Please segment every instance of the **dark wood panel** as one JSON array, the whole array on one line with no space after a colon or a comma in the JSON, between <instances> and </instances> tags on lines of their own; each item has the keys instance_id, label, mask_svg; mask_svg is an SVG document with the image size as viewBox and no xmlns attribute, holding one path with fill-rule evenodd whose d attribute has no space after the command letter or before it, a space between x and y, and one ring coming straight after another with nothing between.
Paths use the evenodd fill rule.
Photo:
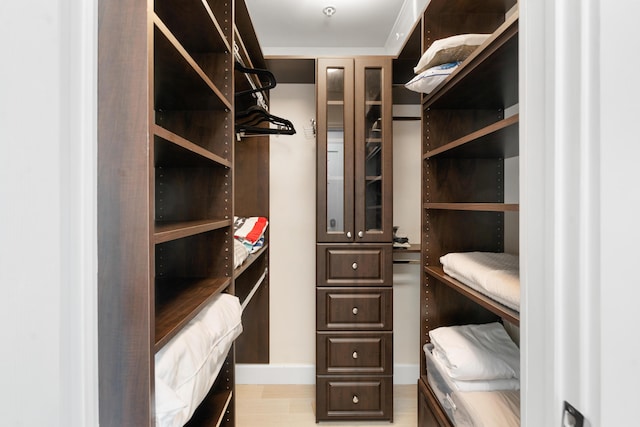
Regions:
<instances>
[{"instance_id":1,"label":"dark wood panel","mask_svg":"<svg viewBox=\"0 0 640 427\"><path fill-rule=\"evenodd\" d=\"M339 245L317 244L317 286L392 286L392 245L361 244Z\"/></svg>"},{"instance_id":2,"label":"dark wood panel","mask_svg":"<svg viewBox=\"0 0 640 427\"><path fill-rule=\"evenodd\" d=\"M269 284L268 277L253 296L250 303L246 307L243 312L243 332L236 340L236 363L269 363L269 297Z\"/></svg>"},{"instance_id":3,"label":"dark wood panel","mask_svg":"<svg viewBox=\"0 0 640 427\"><path fill-rule=\"evenodd\" d=\"M423 178L429 187L429 194L425 198L425 203L445 203L449 202L464 203L502 203L504 199L505 178L504 173L504 161L500 158L495 159L479 158L439 158L424 163Z\"/></svg>"},{"instance_id":4,"label":"dark wood panel","mask_svg":"<svg viewBox=\"0 0 640 427\"><path fill-rule=\"evenodd\" d=\"M393 327L393 290L389 288L317 288L316 309L317 330L384 330L391 331Z\"/></svg>"},{"instance_id":5,"label":"dark wood panel","mask_svg":"<svg viewBox=\"0 0 640 427\"><path fill-rule=\"evenodd\" d=\"M440 157L471 158L509 158L519 156L519 116L517 114L506 119L495 122L481 129L470 133L425 154L425 158Z\"/></svg>"},{"instance_id":6,"label":"dark wood panel","mask_svg":"<svg viewBox=\"0 0 640 427\"><path fill-rule=\"evenodd\" d=\"M225 219L230 220L232 215L232 198L230 194L232 173L228 168L220 167L155 167L155 218L156 222L194 221L210 219L221 220Z\"/></svg>"},{"instance_id":7,"label":"dark wood panel","mask_svg":"<svg viewBox=\"0 0 640 427\"><path fill-rule=\"evenodd\" d=\"M154 11L191 55L195 53L226 52L231 51L231 46L217 19L209 13L203 0L163 0L154 2Z\"/></svg>"},{"instance_id":8,"label":"dark wood panel","mask_svg":"<svg viewBox=\"0 0 640 427\"><path fill-rule=\"evenodd\" d=\"M188 167L210 167L219 166L231 168L230 153L227 146L227 150L211 151L184 138L162 127L156 125L153 126L154 138L154 165L157 167L173 167L177 166Z\"/></svg>"},{"instance_id":9,"label":"dark wood panel","mask_svg":"<svg viewBox=\"0 0 640 427\"><path fill-rule=\"evenodd\" d=\"M179 44L166 28L156 26L154 28L154 97L156 110L206 110L231 109L232 104L217 87L211 79L185 50Z\"/></svg>"},{"instance_id":10,"label":"dark wood panel","mask_svg":"<svg viewBox=\"0 0 640 427\"><path fill-rule=\"evenodd\" d=\"M316 371L318 375L391 375L393 371L393 340L392 332L317 332L316 348L319 355Z\"/></svg>"},{"instance_id":11,"label":"dark wood panel","mask_svg":"<svg viewBox=\"0 0 640 427\"><path fill-rule=\"evenodd\" d=\"M152 351L151 316L153 308L150 283L152 248L149 231L150 205L148 163L149 137L149 115L148 62L151 58L147 43L147 3L141 2L100 0L98 4L98 62L97 163L97 213L98 287L98 376L100 425L106 427L147 426L152 424L153 355Z\"/></svg>"},{"instance_id":12,"label":"dark wood panel","mask_svg":"<svg viewBox=\"0 0 640 427\"><path fill-rule=\"evenodd\" d=\"M453 141L466 137L472 133L492 125L504 118L504 112L501 108L485 109L444 109L426 108L423 115L423 120L424 144L423 151L427 154L435 150L442 150L445 146ZM481 149L482 157L488 157Z\"/></svg>"},{"instance_id":13,"label":"dark wood panel","mask_svg":"<svg viewBox=\"0 0 640 427\"><path fill-rule=\"evenodd\" d=\"M317 400L316 421L343 420L386 420L393 421L393 400L392 396L393 386L393 377L329 377L319 376L316 382L316 396Z\"/></svg>"},{"instance_id":14,"label":"dark wood panel","mask_svg":"<svg viewBox=\"0 0 640 427\"><path fill-rule=\"evenodd\" d=\"M425 268L426 273L443 283L497 315L519 327L519 313L512 309L501 304L481 293L445 274L442 267L430 266Z\"/></svg>"}]
</instances>

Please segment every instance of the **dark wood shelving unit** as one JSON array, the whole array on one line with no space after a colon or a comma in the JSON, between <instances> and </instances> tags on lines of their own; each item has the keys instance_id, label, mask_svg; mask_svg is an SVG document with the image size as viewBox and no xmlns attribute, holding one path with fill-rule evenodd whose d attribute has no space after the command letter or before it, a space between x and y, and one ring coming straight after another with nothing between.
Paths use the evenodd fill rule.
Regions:
<instances>
[{"instance_id":1,"label":"dark wood shelving unit","mask_svg":"<svg viewBox=\"0 0 640 427\"><path fill-rule=\"evenodd\" d=\"M98 134L99 156L99 259L102 274L99 280L100 424L106 426L155 426L154 356L157 352L174 337L219 293L234 293L232 264L234 167L233 148L233 40L234 0L154 0L151 5L134 2L102 3L100 11L98 82L99 91ZM235 351L232 347L212 388L188 425L193 426L215 425L234 426Z\"/></svg>"},{"instance_id":2,"label":"dark wood shelving unit","mask_svg":"<svg viewBox=\"0 0 640 427\"><path fill-rule=\"evenodd\" d=\"M468 0L431 0L422 17L422 40L423 52L433 41L457 34L472 33L492 34L449 77L430 94L422 96L423 156L422 189L423 199L421 258L423 269L421 281L420 376L418 383L418 424L422 427L453 427L453 422L429 385L423 345L429 341L429 331L444 326L502 321L520 326L520 314L445 274L440 261L440 256L453 252L504 252L505 214L519 214L519 203L505 203L505 160L519 156L519 114L505 117L505 109L518 103L518 10L510 10L517 4L517 0L490 0L479 2Z\"/></svg>"}]
</instances>

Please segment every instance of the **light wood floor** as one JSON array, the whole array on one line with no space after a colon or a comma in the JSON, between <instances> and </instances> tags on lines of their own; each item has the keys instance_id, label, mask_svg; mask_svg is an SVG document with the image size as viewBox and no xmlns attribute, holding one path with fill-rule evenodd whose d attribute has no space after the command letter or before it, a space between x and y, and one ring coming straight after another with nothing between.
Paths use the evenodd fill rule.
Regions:
<instances>
[{"instance_id":1,"label":"light wood floor","mask_svg":"<svg viewBox=\"0 0 640 427\"><path fill-rule=\"evenodd\" d=\"M315 385L236 385L236 427L327 427L331 426L348 427L370 427L379 426L416 427L417 423L417 394L416 385L394 385L394 423L384 422L323 422L316 425L315 418Z\"/></svg>"}]
</instances>

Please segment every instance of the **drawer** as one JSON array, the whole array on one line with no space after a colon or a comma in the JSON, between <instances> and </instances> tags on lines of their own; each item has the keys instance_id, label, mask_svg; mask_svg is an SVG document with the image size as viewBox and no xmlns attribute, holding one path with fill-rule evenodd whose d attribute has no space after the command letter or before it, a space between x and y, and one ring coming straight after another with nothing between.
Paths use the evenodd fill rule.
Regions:
<instances>
[{"instance_id":1,"label":"drawer","mask_svg":"<svg viewBox=\"0 0 640 427\"><path fill-rule=\"evenodd\" d=\"M393 371L393 336L391 332L326 333L317 331L317 341L316 345L317 355L316 371L318 375L356 374L361 375L391 375Z\"/></svg>"},{"instance_id":2,"label":"drawer","mask_svg":"<svg viewBox=\"0 0 640 427\"><path fill-rule=\"evenodd\" d=\"M335 288L318 288L316 301L317 305L317 330L382 330L391 331L393 327L393 288L343 288L337 287Z\"/></svg>"},{"instance_id":3,"label":"drawer","mask_svg":"<svg viewBox=\"0 0 640 427\"><path fill-rule=\"evenodd\" d=\"M317 286L391 286L393 277L392 266L392 245L358 244L333 245L317 244Z\"/></svg>"},{"instance_id":4,"label":"drawer","mask_svg":"<svg viewBox=\"0 0 640 427\"><path fill-rule=\"evenodd\" d=\"M368 377L360 378L326 377L317 377L316 384L316 398L317 402L316 415L317 421L332 420L366 419L375 420L393 420L393 384L392 377Z\"/></svg>"}]
</instances>

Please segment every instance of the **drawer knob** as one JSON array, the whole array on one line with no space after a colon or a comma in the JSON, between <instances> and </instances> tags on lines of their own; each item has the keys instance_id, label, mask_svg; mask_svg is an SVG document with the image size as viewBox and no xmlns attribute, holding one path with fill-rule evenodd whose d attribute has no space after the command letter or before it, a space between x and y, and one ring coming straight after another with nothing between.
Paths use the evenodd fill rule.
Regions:
<instances>
[{"instance_id":1,"label":"drawer knob","mask_svg":"<svg viewBox=\"0 0 640 427\"><path fill-rule=\"evenodd\" d=\"M358 237L362 238L364 237L364 233L363 231L359 231L358 233Z\"/></svg>"},{"instance_id":2,"label":"drawer knob","mask_svg":"<svg viewBox=\"0 0 640 427\"><path fill-rule=\"evenodd\" d=\"M359 311L357 307L353 307L352 312L355 315L357 315Z\"/></svg>"},{"instance_id":3,"label":"drawer knob","mask_svg":"<svg viewBox=\"0 0 640 427\"><path fill-rule=\"evenodd\" d=\"M358 354L357 351L354 351L352 355L352 356L353 359L357 359L358 358Z\"/></svg>"},{"instance_id":4,"label":"drawer knob","mask_svg":"<svg viewBox=\"0 0 640 427\"><path fill-rule=\"evenodd\" d=\"M358 404L359 403L359 399L358 399L357 395L354 395L352 400L354 404Z\"/></svg>"},{"instance_id":5,"label":"drawer knob","mask_svg":"<svg viewBox=\"0 0 640 427\"><path fill-rule=\"evenodd\" d=\"M357 270L358 266L358 265L355 261L352 265L352 269L355 270Z\"/></svg>"},{"instance_id":6,"label":"drawer knob","mask_svg":"<svg viewBox=\"0 0 640 427\"><path fill-rule=\"evenodd\" d=\"M351 232L349 230L346 234L347 238L351 238L352 236Z\"/></svg>"}]
</instances>

